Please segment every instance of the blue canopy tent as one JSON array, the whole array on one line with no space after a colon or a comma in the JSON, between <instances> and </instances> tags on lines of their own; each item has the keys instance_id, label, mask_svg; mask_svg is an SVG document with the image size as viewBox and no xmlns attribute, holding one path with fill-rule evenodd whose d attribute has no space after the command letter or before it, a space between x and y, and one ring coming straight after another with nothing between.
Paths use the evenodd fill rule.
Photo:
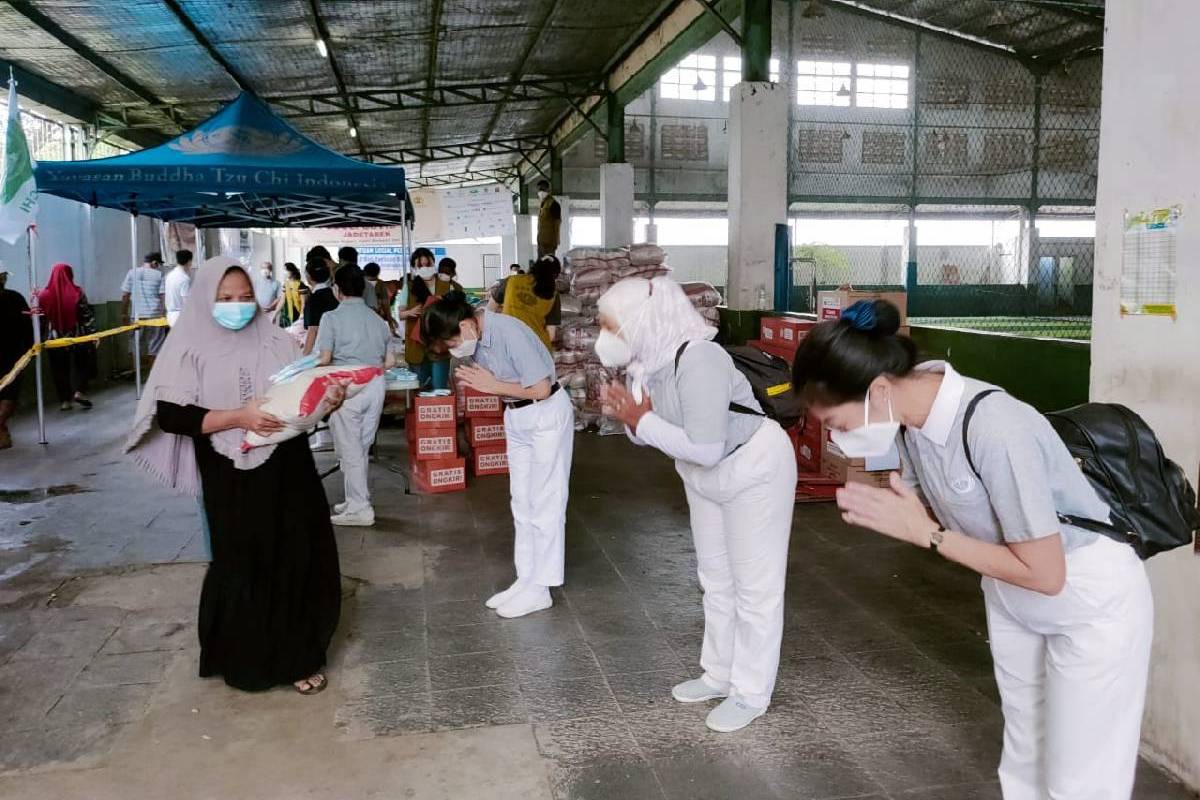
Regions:
<instances>
[{"instance_id":1,"label":"blue canopy tent","mask_svg":"<svg viewBox=\"0 0 1200 800\"><path fill-rule=\"evenodd\" d=\"M205 227L328 227L399 225L413 215L405 189L405 172L401 167L375 165L354 160L321 146L275 115L261 100L246 92L192 130L156 147L108 159L38 163L34 174L38 191L94 205Z\"/></svg>"}]
</instances>

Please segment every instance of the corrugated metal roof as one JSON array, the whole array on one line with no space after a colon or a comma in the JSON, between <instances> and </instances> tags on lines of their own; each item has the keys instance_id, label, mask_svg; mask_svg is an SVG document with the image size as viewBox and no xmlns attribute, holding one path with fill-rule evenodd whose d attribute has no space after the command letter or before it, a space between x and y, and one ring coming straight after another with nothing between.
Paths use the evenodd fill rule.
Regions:
<instances>
[{"instance_id":1,"label":"corrugated metal roof","mask_svg":"<svg viewBox=\"0 0 1200 800\"><path fill-rule=\"evenodd\" d=\"M324 98L325 117L276 106L301 130L326 146L351 155L464 143L542 135L568 107L565 99L515 100L445 108L366 111L366 100L355 113L359 139L349 137L350 122L331 67L335 60L349 92L508 82L512 79L596 77L667 4L662 0L311 0L15 0L0 7L0 56L99 104L107 111L125 113L132 124L156 127L163 135L178 133L170 118L121 78L141 86L163 104L172 105L183 126L200 121L238 93L237 83L176 14L173 4L261 98L311 96ZM1103 30L1103 0L794 0L800 13L819 13L822 5L893 17L897 23L930 26L1007 48L1026 58L1067 56L1073 49L1098 44ZM440 175L448 164L480 170L518 161L512 153L430 165ZM111 64L118 76L103 74L87 56L67 46L55 27ZM314 36L322 25L328 31L331 60L319 55Z\"/></svg>"}]
</instances>

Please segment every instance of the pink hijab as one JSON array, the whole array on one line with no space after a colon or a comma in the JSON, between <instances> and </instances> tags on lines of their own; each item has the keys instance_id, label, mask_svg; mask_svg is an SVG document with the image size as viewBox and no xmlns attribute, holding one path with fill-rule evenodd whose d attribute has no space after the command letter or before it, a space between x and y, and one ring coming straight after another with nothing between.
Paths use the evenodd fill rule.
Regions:
<instances>
[{"instance_id":1,"label":"pink hijab","mask_svg":"<svg viewBox=\"0 0 1200 800\"><path fill-rule=\"evenodd\" d=\"M156 424L157 403L161 400L182 405L195 405L211 410L233 410L266 393L271 375L301 355L296 342L260 309L248 326L238 331L226 330L211 317L221 279L231 268L244 269L230 257L215 257L205 262L194 275L185 307L158 355L138 405L134 427L124 447L134 462L169 487L194 495L201 491L192 438L164 433ZM245 430L234 429L210 435L214 451L232 460L236 468L247 470L260 466L274 453L274 445L240 452Z\"/></svg>"}]
</instances>

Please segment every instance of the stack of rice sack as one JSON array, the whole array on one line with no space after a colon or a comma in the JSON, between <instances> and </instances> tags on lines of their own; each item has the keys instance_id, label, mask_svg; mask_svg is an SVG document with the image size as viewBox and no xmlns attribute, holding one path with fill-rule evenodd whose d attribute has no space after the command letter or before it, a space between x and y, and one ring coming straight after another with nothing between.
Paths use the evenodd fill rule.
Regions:
<instances>
[{"instance_id":1,"label":"stack of rice sack","mask_svg":"<svg viewBox=\"0 0 1200 800\"><path fill-rule=\"evenodd\" d=\"M706 282L690 282L680 284L693 305L709 324L715 327L719 326L719 314L718 307L722 304L723 299L719 291L712 285Z\"/></svg>"}]
</instances>

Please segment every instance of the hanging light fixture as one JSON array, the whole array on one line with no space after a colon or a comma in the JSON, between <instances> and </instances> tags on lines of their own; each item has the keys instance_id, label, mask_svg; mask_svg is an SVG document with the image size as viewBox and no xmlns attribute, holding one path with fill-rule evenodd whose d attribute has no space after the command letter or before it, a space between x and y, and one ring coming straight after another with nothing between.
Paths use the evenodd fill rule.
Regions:
<instances>
[{"instance_id":1,"label":"hanging light fixture","mask_svg":"<svg viewBox=\"0 0 1200 800\"><path fill-rule=\"evenodd\" d=\"M800 15L804 18L820 18L826 16L826 10L821 1L822 0L809 0Z\"/></svg>"},{"instance_id":2,"label":"hanging light fixture","mask_svg":"<svg viewBox=\"0 0 1200 800\"><path fill-rule=\"evenodd\" d=\"M836 94L839 97L850 97L851 93L847 82L843 82Z\"/></svg>"},{"instance_id":3,"label":"hanging light fixture","mask_svg":"<svg viewBox=\"0 0 1200 800\"><path fill-rule=\"evenodd\" d=\"M326 43L322 37L318 36L315 39L316 49L322 58L328 58L328 48Z\"/></svg>"},{"instance_id":4,"label":"hanging light fixture","mask_svg":"<svg viewBox=\"0 0 1200 800\"><path fill-rule=\"evenodd\" d=\"M356 126L352 125L349 128L349 135L353 138L357 138L358 132Z\"/></svg>"},{"instance_id":5,"label":"hanging light fixture","mask_svg":"<svg viewBox=\"0 0 1200 800\"><path fill-rule=\"evenodd\" d=\"M699 75L697 73L697 78L695 83L692 88L698 93L705 91L708 87Z\"/></svg>"},{"instance_id":6,"label":"hanging light fixture","mask_svg":"<svg viewBox=\"0 0 1200 800\"><path fill-rule=\"evenodd\" d=\"M635 118L631 123L629 127L629 131L631 134L635 133L640 135L642 131L641 127Z\"/></svg>"}]
</instances>

